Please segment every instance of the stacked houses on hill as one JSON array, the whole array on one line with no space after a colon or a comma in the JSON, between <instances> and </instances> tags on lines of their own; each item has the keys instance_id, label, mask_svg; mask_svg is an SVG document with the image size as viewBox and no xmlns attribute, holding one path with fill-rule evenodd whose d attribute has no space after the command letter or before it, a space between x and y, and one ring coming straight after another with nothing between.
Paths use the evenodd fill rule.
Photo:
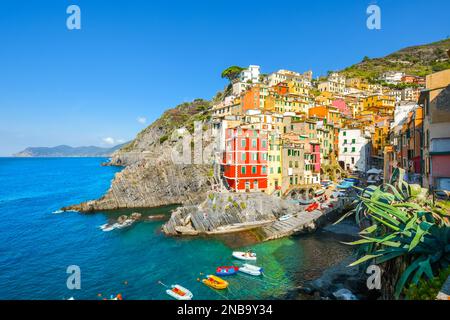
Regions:
<instances>
[{"instance_id":1,"label":"stacked houses on hill","mask_svg":"<svg viewBox=\"0 0 450 320\"><path fill-rule=\"evenodd\" d=\"M364 173L373 168L383 169L386 177L394 166L408 167L411 173L425 174L424 183L449 188L446 178L450 176L441 166L447 159L450 126L445 126L449 113L446 89L441 89L449 84L448 70L442 73L428 76L426 80L426 88L421 88L425 79L394 72L384 74L380 83L369 83L366 79L349 78L337 73L332 73L324 80L314 80L311 71L303 73L285 70L263 75L259 66L251 65L240 73L231 83L230 94L212 108L214 131L218 139L222 174L225 186L233 192L261 192L282 195L292 187L319 183L334 176L330 173L341 170ZM383 86L385 83L395 84L404 83L402 91Z\"/></svg>"}]
</instances>

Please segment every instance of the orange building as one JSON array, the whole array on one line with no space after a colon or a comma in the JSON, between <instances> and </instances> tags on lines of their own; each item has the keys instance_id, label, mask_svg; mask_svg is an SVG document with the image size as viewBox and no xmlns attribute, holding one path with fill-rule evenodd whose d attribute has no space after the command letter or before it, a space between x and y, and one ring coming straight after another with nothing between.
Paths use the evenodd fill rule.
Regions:
<instances>
[{"instance_id":1,"label":"orange building","mask_svg":"<svg viewBox=\"0 0 450 320\"><path fill-rule=\"evenodd\" d=\"M320 119L326 119L328 116L328 107L326 106L317 106L309 109L308 112L309 117L316 117Z\"/></svg>"},{"instance_id":2,"label":"orange building","mask_svg":"<svg viewBox=\"0 0 450 320\"><path fill-rule=\"evenodd\" d=\"M245 112L244 113L248 110L262 109L264 107L261 103L261 89L260 85L255 85L250 88L246 91L245 91L243 95L241 105L242 103L242 112Z\"/></svg>"},{"instance_id":3,"label":"orange building","mask_svg":"<svg viewBox=\"0 0 450 320\"><path fill-rule=\"evenodd\" d=\"M309 117L313 118L315 117L321 119L326 119L327 123L332 123L339 126L341 123L341 115L339 111L335 108L326 106L317 106L309 109L308 112Z\"/></svg>"},{"instance_id":4,"label":"orange building","mask_svg":"<svg viewBox=\"0 0 450 320\"><path fill-rule=\"evenodd\" d=\"M280 95L284 95L288 93L289 91L289 87L287 83L285 82L281 82L273 86L273 90L278 94Z\"/></svg>"}]
</instances>

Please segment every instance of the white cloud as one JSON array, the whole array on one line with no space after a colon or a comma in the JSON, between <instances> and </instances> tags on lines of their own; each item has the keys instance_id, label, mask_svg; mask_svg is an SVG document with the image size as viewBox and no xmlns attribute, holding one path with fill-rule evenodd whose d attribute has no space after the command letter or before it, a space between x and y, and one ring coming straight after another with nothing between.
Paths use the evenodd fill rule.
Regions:
<instances>
[{"instance_id":1,"label":"white cloud","mask_svg":"<svg viewBox=\"0 0 450 320\"><path fill-rule=\"evenodd\" d=\"M147 118L145 117L139 117L138 116L137 121L142 124L146 124L147 120Z\"/></svg>"},{"instance_id":2,"label":"white cloud","mask_svg":"<svg viewBox=\"0 0 450 320\"><path fill-rule=\"evenodd\" d=\"M111 145L114 145L115 143L115 139L111 137L107 137L102 139L104 143Z\"/></svg>"},{"instance_id":3,"label":"white cloud","mask_svg":"<svg viewBox=\"0 0 450 320\"><path fill-rule=\"evenodd\" d=\"M125 142L125 140L123 139L118 139L115 141L119 144L121 144Z\"/></svg>"}]
</instances>

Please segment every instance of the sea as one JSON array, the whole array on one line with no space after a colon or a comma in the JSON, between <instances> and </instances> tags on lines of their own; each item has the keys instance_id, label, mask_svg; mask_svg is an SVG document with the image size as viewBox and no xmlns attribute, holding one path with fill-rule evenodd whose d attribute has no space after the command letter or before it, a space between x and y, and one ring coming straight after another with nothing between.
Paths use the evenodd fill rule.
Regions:
<instances>
[{"instance_id":1,"label":"sea","mask_svg":"<svg viewBox=\"0 0 450 320\"><path fill-rule=\"evenodd\" d=\"M95 300L107 299L120 293L124 299L173 299L164 292L173 284L179 284L189 289L194 295L194 299L244 300L249 299L285 299L291 297L294 288L320 276L324 270L335 265L352 253L352 248L339 242L342 237L336 233L320 230L312 234L292 237L261 243L252 242L249 233L210 237L167 237L161 231L161 227L175 206L93 213L61 212L62 207L101 197L108 189L114 176L122 168L100 166L106 158L0 158L0 299L64 300L69 298ZM242 251L252 249L258 256L256 264L264 268L263 275L258 277L242 274L227 277L228 289L220 291L205 286L201 281L206 275L213 274L218 266L242 264L231 257L232 250ZM164 215L164 219L149 220L145 219L126 228L103 231L101 227L117 218L120 214L129 214L133 212L142 213L144 218L155 215Z\"/></svg>"}]
</instances>

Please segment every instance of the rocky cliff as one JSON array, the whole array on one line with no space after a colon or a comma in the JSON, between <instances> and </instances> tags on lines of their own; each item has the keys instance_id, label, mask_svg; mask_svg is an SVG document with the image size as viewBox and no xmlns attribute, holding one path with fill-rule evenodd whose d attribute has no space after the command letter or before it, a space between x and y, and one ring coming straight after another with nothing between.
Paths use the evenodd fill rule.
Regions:
<instances>
[{"instance_id":1,"label":"rocky cliff","mask_svg":"<svg viewBox=\"0 0 450 320\"><path fill-rule=\"evenodd\" d=\"M212 165L206 164L195 165L191 164L177 164L172 161L172 151L180 149L180 140L183 134L192 133L195 121L204 121L206 127L210 116L210 102L198 99L190 103L184 103L172 109L168 110L156 121L137 135L137 138L113 154L109 165L116 165L125 167L121 172L117 173L109 190L102 198L63 208L63 210L75 210L83 212L124 208L153 207L174 204L194 204L203 201L207 192L215 182Z\"/></svg>"}]
</instances>

